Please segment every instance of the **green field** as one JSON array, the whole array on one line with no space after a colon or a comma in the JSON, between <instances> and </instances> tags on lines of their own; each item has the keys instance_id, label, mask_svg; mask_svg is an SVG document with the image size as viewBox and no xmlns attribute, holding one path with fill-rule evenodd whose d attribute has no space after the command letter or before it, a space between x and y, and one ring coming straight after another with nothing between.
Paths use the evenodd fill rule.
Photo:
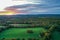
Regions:
<instances>
[{"instance_id":1,"label":"green field","mask_svg":"<svg viewBox=\"0 0 60 40\"><path fill-rule=\"evenodd\" d=\"M0 22L0 40L19 40L17 39L24 40L22 39L29 40L34 40L32 39L37 40L60 40L60 19L54 18L27 18L27 21L25 18L24 20L22 19L15 18L19 20L12 19L14 20L12 20L6 19L6 22ZM30 33L26 32L29 30L32 30L34 32ZM8 21L10 22L7 22ZM43 35L42 36L42 34L43 34ZM51 36L51 37L50 38L50 36Z\"/></svg>"},{"instance_id":2,"label":"green field","mask_svg":"<svg viewBox=\"0 0 60 40\"><path fill-rule=\"evenodd\" d=\"M56 31L55 30L52 34L52 40L60 40L60 32Z\"/></svg>"},{"instance_id":3,"label":"green field","mask_svg":"<svg viewBox=\"0 0 60 40\"><path fill-rule=\"evenodd\" d=\"M42 28L11 28L9 29L8 29L0 33L0 39L4 38L9 39L17 39L17 38L21 39L25 38L24 39L28 40L28 38L32 38L31 39L33 38L38 39L42 38L39 36L40 33L48 31L46 29ZM34 32L32 33L27 33L27 30L32 30Z\"/></svg>"}]
</instances>

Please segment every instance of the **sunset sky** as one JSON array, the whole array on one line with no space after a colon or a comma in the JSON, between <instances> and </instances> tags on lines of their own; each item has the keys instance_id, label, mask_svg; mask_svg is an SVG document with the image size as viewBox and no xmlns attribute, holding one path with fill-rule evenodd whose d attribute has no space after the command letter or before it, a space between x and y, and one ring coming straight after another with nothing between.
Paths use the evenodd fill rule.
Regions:
<instances>
[{"instance_id":1,"label":"sunset sky","mask_svg":"<svg viewBox=\"0 0 60 40\"><path fill-rule=\"evenodd\" d=\"M60 14L60 0L0 0L0 15L11 15L24 14Z\"/></svg>"}]
</instances>

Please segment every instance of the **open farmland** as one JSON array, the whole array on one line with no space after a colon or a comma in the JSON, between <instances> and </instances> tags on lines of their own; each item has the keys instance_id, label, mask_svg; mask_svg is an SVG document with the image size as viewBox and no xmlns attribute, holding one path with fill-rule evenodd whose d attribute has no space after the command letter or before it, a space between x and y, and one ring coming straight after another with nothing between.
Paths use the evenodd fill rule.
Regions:
<instances>
[{"instance_id":1,"label":"open farmland","mask_svg":"<svg viewBox=\"0 0 60 40\"><path fill-rule=\"evenodd\" d=\"M23 39L23 38L27 40L30 38L30 39L34 39L35 37L36 40L40 38L41 38L40 33L46 32L46 30L42 28L12 28L7 30L6 30L0 33L0 39L4 38L9 39L15 39L20 38L18 39ZM33 31L33 33L29 33L26 31L31 30ZM9 37L8 38L8 36L9 36Z\"/></svg>"},{"instance_id":2,"label":"open farmland","mask_svg":"<svg viewBox=\"0 0 60 40\"><path fill-rule=\"evenodd\" d=\"M52 17L26 17L28 18L15 17L9 18L11 17L8 17L4 19L5 20L0 19L0 40L60 40L60 18Z\"/></svg>"}]
</instances>

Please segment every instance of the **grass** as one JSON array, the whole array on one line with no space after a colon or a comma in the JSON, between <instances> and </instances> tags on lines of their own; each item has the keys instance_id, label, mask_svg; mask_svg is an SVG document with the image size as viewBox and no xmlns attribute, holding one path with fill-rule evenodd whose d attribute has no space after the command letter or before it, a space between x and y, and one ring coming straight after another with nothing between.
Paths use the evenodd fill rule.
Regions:
<instances>
[{"instance_id":1,"label":"grass","mask_svg":"<svg viewBox=\"0 0 60 40\"><path fill-rule=\"evenodd\" d=\"M6 30L0 33L0 39L3 38L8 38L6 39L10 38L8 39L17 38L22 38L20 39L25 38L27 38L25 39L30 38L37 38L35 39L40 38L39 35L41 32L46 32L46 29L42 28L12 28L7 30ZM33 30L34 33L27 33L27 30Z\"/></svg>"},{"instance_id":2,"label":"grass","mask_svg":"<svg viewBox=\"0 0 60 40\"><path fill-rule=\"evenodd\" d=\"M60 40L60 32L56 31L55 30L52 34L52 39L55 40Z\"/></svg>"}]
</instances>

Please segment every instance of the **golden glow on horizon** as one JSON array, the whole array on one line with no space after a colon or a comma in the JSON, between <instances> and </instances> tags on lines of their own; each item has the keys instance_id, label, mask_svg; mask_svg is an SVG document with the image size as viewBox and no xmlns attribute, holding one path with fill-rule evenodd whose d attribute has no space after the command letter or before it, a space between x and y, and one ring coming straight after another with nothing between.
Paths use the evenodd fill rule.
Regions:
<instances>
[{"instance_id":1,"label":"golden glow on horizon","mask_svg":"<svg viewBox=\"0 0 60 40\"><path fill-rule=\"evenodd\" d=\"M0 15L15 15L14 12L8 11L2 11L1 10Z\"/></svg>"}]
</instances>

